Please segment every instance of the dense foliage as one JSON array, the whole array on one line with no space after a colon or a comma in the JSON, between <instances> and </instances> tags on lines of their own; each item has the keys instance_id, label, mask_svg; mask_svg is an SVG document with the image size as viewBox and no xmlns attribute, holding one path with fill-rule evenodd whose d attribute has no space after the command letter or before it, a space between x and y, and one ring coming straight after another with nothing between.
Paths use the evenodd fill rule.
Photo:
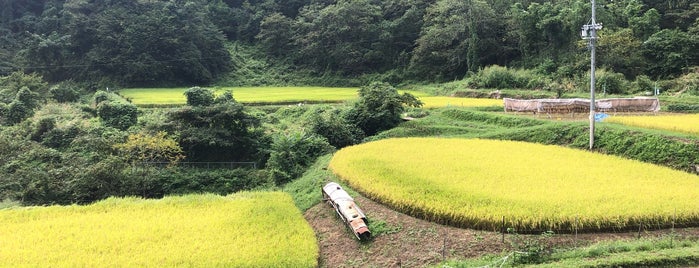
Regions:
<instances>
[{"instance_id":1,"label":"dense foliage","mask_svg":"<svg viewBox=\"0 0 699 268\"><path fill-rule=\"evenodd\" d=\"M360 142L366 134L357 122L371 122L375 129L387 129L398 123L403 103L417 101L410 94L399 95L396 89L387 84L379 83L367 87L355 106L292 106L268 113L247 107L236 101L231 91L215 93L208 88L193 87L183 92L188 104L177 108L142 110L112 91L102 91L77 99L70 97L70 92L82 92L77 85L67 82L50 86L39 76L14 73L8 77L0 77L0 92L9 105L3 102L0 127L0 200L14 200L26 204L56 204L87 203L113 196L161 197L168 194L183 194L195 192L211 192L220 194L284 184L300 176L315 159L335 149ZM370 107L370 112L356 113L358 109L363 111ZM377 121L375 114L383 118Z\"/></svg>"},{"instance_id":2,"label":"dense foliage","mask_svg":"<svg viewBox=\"0 0 699 268\"><path fill-rule=\"evenodd\" d=\"M249 83L282 83L289 79L287 71L305 73L306 77L321 74L348 76L379 74L380 79L394 83L406 80L444 81L462 78L491 65L510 66L536 70L553 77L571 77L583 75L587 69L585 43L579 36L581 26L589 21L591 4L586 0L543 1L483 0L400 0L378 1L371 0L293 1L269 0L235 1L103 1L10 0L2 2L0 8L0 76L16 70L41 73L50 81L76 80L93 82L93 86L152 84L204 84L214 82L229 70L276 69L271 82L253 78ZM632 80L642 74L654 79L679 77L699 64L699 4L689 1L626 0L598 1L598 21L605 25L599 33L598 62L604 68ZM238 58L241 46L254 46L273 62L269 67L263 62L245 62ZM291 63L295 68L275 69L278 62ZM226 46L226 41L240 45Z\"/></svg>"}]
</instances>

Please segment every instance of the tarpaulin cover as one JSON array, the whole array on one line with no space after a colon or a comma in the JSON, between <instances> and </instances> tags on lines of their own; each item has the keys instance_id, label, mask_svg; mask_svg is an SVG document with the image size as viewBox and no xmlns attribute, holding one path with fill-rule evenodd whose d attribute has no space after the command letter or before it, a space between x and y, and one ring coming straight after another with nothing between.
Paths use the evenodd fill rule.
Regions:
<instances>
[{"instance_id":1,"label":"tarpaulin cover","mask_svg":"<svg viewBox=\"0 0 699 268\"><path fill-rule=\"evenodd\" d=\"M589 111L590 99L540 99L522 100L518 99L504 98L504 110L507 112L525 112L548 113L572 113ZM661 109L658 98L638 97L634 98L619 98L601 99L595 101L595 110L599 112L657 112Z\"/></svg>"}]
</instances>

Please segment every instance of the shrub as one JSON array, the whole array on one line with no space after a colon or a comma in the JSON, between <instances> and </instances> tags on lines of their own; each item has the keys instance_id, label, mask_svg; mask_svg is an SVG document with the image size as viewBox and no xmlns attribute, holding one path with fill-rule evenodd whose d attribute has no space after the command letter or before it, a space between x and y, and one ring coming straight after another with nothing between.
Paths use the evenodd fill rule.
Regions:
<instances>
[{"instance_id":1,"label":"shrub","mask_svg":"<svg viewBox=\"0 0 699 268\"><path fill-rule=\"evenodd\" d=\"M167 115L168 119L162 130L172 133L177 133L177 139L189 161L224 161L258 161L264 158L262 154L268 143L268 139L261 126L260 118L250 114L241 103L234 102L228 102L207 106L185 106L181 108L170 110Z\"/></svg>"},{"instance_id":2,"label":"shrub","mask_svg":"<svg viewBox=\"0 0 699 268\"><path fill-rule=\"evenodd\" d=\"M597 92L605 92L608 94L626 94L628 90L628 82L625 78L623 74L605 70L606 69L601 69L596 71L596 80L595 84ZM588 76L588 82L589 80L589 74Z\"/></svg>"},{"instance_id":3,"label":"shrub","mask_svg":"<svg viewBox=\"0 0 699 268\"><path fill-rule=\"evenodd\" d=\"M80 91L74 83L65 82L53 86L49 89L49 93L51 96L51 98L61 103L70 102L74 102L80 99Z\"/></svg>"},{"instance_id":4,"label":"shrub","mask_svg":"<svg viewBox=\"0 0 699 268\"><path fill-rule=\"evenodd\" d=\"M165 132L160 131L154 134L146 133L137 133L129 135L129 136L126 142L114 145L114 148L118 150L130 163L150 162L167 162L173 164L183 159L184 158L183 151L176 140L167 137Z\"/></svg>"},{"instance_id":5,"label":"shrub","mask_svg":"<svg viewBox=\"0 0 699 268\"><path fill-rule=\"evenodd\" d=\"M489 66L482 69L472 77L471 76L469 85L473 87L480 88L496 88L500 89L511 88L520 88L524 86L524 85L520 83L514 73L506 67L496 65L492 65L494 66Z\"/></svg>"},{"instance_id":6,"label":"shrub","mask_svg":"<svg viewBox=\"0 0 699 268\"><path fill-rule=\"evenodd\" d=\"M105 91L101 91L101 90L96 92L95 93L93 96L95 106L98 106L100 103L111 100L110 99L110 95L112 94Z\"/></svg>"},{"instance_id":7,"label":"shrub","mask_svg":"<svg viewBox=\"0 0 699 268\"><path fill-rule=\"evenodd\" d=\"M655 84L648 76L644 75L639 75L632 84L633 92L649 93L653 94L653 92L655 88Z\"/></svg>"},{"instance_id":8,"label":"shrub","mask_svg":"<svg viewBox=\"0 0 699 268\"><path fill-rule=\"evenodd\" d=\"M24 120L33 115L35 109L37 105L38 94L34 93L27 87L22 87L17 93L14 99L9 104L6 111L4 113L4 118L6 122L12 125L16 124Z\"/></svg>"},{"instance_id":9,"label":"shrub","mask_svg":"<svg viewBox=\"0 0 699 268\"><path fill-rule=\"evenodd\" d=\"M194 106L209 106L214 103L214 99L215 100L213 91L206 88L196 87L192 87L185 91L184 94L187 100L187 105Z\"/></svg>"},{"instance_id":10,"label":"shrub","mask_svg":"<svg viewBox=\"0 0 699 268\"><path fill-rule=\"evenodd\" d=\"M699 104L691 104L677 103L675 104L670 104L666 106L668 111L673 112L695 113L699 113Z\"/></svg>"},{"instance_id":11,"label":"shrub","mask_svg":"<svg viewBox=\"0 0 699 268\"><path fill-rule=\"evenodd\" d=\"M479 88L511 89L515 88L538 89L545 89L551 81L546 75L544 70L539 70L539 72L530 70L512 69L505 67L496 65L492 65L480 70L480 71L468 79L468 85L472 87ZM541 67L545 69L550 67Z\"/></svg>"},{"instance_id":12,"label":"shrub","mask_svg":"<svg viewBox=\"0 0 699 268\"><path fill-rule=\"evenodd\" d=\"M374 135L380 131L395 127L401 121L400 117L404 110L403 104L418 107L422 105L415 97L408 93L400 95L396 89L387 83L381 82L373 82L371 84L361 87L359 91L359 99L345 115L346 119L351 122L363 131L368 136Z\"/></svg>"},{"instance_id":13,"label":"shrub","mask_svg":"<svg viewBox=\"0 0 699 268\"><path fill-rule=\"evenodd\" d=\"M308 123L311 131L316 134L327 139L328 143L336 148L340 148L358 143L363 137L362 131L355 126L345 120L341 113L341 110L328 110L320 111L320 110L310 114L308 119Z\"/></svg>"},{"instance_id":14,"label":"shrub","mask_svg":"<svg viewBox=\"0 0 699 268\"><path fill-rule=\"evenodd\" d=\"M102 121L105 126L113 127L121 130L125 130L132 126L136 124L138 119L138 111L136 106L132 104L128 103L110 102L101 102L97 107L97 113L99 117Z\"/></svg>"},{"instance_id":15,"label":"shrub","mask_svg":"<svg viewBox=\"0 0 699 268\"><path fill-rule=\"evenodd\" d=\"M244 190L249 190L272 186L273 182L269 181L267 174L258 170L240 168L236 169L213 169L179 166L175 166L164 168L159 168L152 166L136 166L136 167L125 170L126 175L122 193L126 195L132 195L150 198L160 198L165 195L176 194L203 193L229 194Z\"/></svg>"},{"instance_id":16,"label":"shrub","mask_svg":"<svg viewBox=\"0 0 699 268\"><path fill-rule=\"evenodd\" d=\"M270 176L277 184L283 184L301 175L310 164L318 157L328 153L332 150L332 146L324 138L311 134L311 135L300 132L292 133L280 133L275 136L272 143L270 157L267 163L267 169L271 171Z\"/></svg>"},{"instance_id":17,"label":"shrub","mask_svg":"<svg viewBox=\"0 0 699 268\"><path fill-rule=\"evenodd\" d=\"M684 92L692 95L699 96L699 69L697 71L683 75L677 79L677 88L679 92Z\"/></svg>"}]
</instances>

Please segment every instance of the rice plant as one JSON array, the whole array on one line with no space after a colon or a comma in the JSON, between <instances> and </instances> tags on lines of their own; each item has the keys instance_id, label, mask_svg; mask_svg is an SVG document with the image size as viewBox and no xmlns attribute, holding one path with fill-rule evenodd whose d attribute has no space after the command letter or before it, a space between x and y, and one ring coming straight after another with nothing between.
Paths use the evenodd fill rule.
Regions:
<instances>
[{"instance_id":1,"label":"rice plant","mask_svg":"<svg viewBox=\"0 0 699 268\"><path fill-rule=\"evenodd\" d=\"M0 210L0 266L13 267L175 267L179 266L196 267L316 267L319 252L314 233L292 201L289 195L281 192L243 192L225 197L210 194L167 197L160 200L145 200L137 198L112 198L86 206L21 207Z\"/></svg>"},{"instance_id":2,"label":"rice plant","mask_svg":"<svg viewBox=\"0 0 699 268\"><path fill-rule=\"evenodd\" d=\"M644 116L612 116L604 120L607 122L619 123L621 124L646 128L666 130L691 134L699 135L699 114L681 114L677 115Z\"/></svg>"},{"instance_id":3,"label":"rice plant","mask_svg":"<svg viewBox=\"0 0 699 268\"><path fill-rule=\"evenodd\" d=\"M677 225L699 225L699 176L692 174L623 158L556 146L519 142L472 139L416 138L401 138L377 141L344 148L335 154L328 167L351 186L368 196L406 213L434 221L459 226L490 230L500 230L504 216L507 226L515 228L518 232L547 230L570 231L577 230L586 231L638 228L639 224L669 226L673 221Z\"/></svg>"}]
</instances>

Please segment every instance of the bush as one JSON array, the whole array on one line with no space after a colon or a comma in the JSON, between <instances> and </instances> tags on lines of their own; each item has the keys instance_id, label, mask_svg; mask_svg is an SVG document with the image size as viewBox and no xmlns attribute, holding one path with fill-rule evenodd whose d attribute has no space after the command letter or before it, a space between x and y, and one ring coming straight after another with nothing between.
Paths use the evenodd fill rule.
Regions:
<instances>
[{"instance_id":1,"label":"bush","mask_svg":"<svg viewBox=\"0 0 699 268\"><path fill-rule=\"evenodd\" d=\"M598 93L605 92L608 94L626 94L628 90L628 82L625 78L623 74L605 70L606 69L600 69L595 72L596 76L595 86ZM588 82L589 80L589 74L588 76Z\"/></svg>"},{"instance_id":2,"label":"bush","mask_svg":"<svg viewBox=\"0 0 699 268\"><path fill-rule=\"evenodd\" d=\"M98 106L100 103L111 100L110 99L110 95L112 94L105 91L101 91L101 90L96 92L95 93L93 96L95 106Z\"/></svg>"},{"instance_id":3,"label":"bush","mask_svg":"<svg viewBox=\"0 0 699 268\"><path fill-rule=\"evenodd\" d=\"M496 65L492 65L484 68L469 79L468 85L472 87L479 88L510 89L522 88L533 89L544 89L551 81L547 78L545 74L537 73L530 70L525 70L509 69L509 68Z\"/></svg>"},{"instance_id":4,"label":"bush","mask_svg":"<svg viewBox=\"0 0 699 268\"><path fill-rule=\"evenodd\" d=\"M632 84L633 92L639 93L648 93L653 94L655 88L655 84L648 76L644 75L639 75Z\"/></svg>"},{"instance_id":5,"label":"bush","mask_svg":"<svg viewBox=\"0 0 699 268\"><path fill-rule=\"evenodd\" d=\"M672 112L693 113L699 113L699 104L690 104L678 103L676 104L670 104L666 106L668 111Z\"/></svg>"},{"instance_id":6,"label":"bush","mask_svg":"<svg viewBox=\"0 0 699 268\"><path fill-rule=\"evenodd\" d=\"M65 82L63 83L52 86L49 90L49 93L53 99L61 103L72 102L79 101L81 93L77 86L72 83Z\"/></svg>"},{"instance_id":7,"label":"bush","mask_svg":"<svg viewBox=\"0 0 699 268\"><path fill-rule=\"evenodd\" d=\"M161 168L140 166L142 167L127 169L126 183L122 193L129 195L134 195L149 198L160 198L166 195L197 193L213 193L224 195L245 190L250 190L258 188L271 186L273 182L269 181L266 173L260 170L242 169L207 169L186 167L177 167Z\"/></svg>"},{"instance_id":8,"label":"bush","mask_svg":"<svg viewBox=\"0 0 699 268\"><path fill-rule=\"evenodd\" d=\"M676 90L679 92L684 92L692 95L699 96L699 69L697 71L683 75L677 79L677 86Z\"/></svg>"},{"instance_id":9,"label":"bush","mask_svg":"<svg viewBox=\"0 0 699 268\"><path fill-rule=\"evenodd\" d=\"M306 168L310 166L316 158L332 151L332 147L324 138L311 134L311 135L299 132L293 133L281 133L275 136L272 143L270 157L267 163L267 168L270 172L270 178L278 184L283 184L303 174Z\"/></svg>"},{"instance_id":10,"label":"bush","mask_svg":"<svg viewBox=\"0 0 699 268\"><path fill-rule=\"evenodd\" d=\"M374 82L366 86L361 87L359 91L359 99L345 115L346 120L359 128L368 136L373 135L381 131L395 127L401 120L401 115L404 110L403 104L418 107L422 105L415 97L408 93L400 95L396 89L387 83L381 82Z\"/></svg>"},{"instance_id":11,"label":"bush","mask_svg":"<svg viewBox=\"0 0 699 268\"><path fill-rule=\"evenodd\" d=\"M132 126L136 124L138 119L138 111L136 106L132 104L128 103L108 102L101 102L97 107L97 113L100 118L105 126L113 127L121 130L125 130Z\"/></svg>"},{"instance_id":12,"label":"bush","mask_svg":"<svg viewBox=\"0 0 699 268\"><path fill-rule=\"evenodd\" d=\"M510 70L506 67L496 65L492 65L494 66L489 66L482 69L472 77L471 76L469 86L480 88L495 88L499 89L514 88L520 88L525 85L520 83L519 82L513 71Z\"/></svg>"},{"instance_id":13,"label":"bush","mask_svg":"<svg viewBox=\"0 0 699 268\"><path fill-rule=\"evenodd\" d=\"M308 121L309 126L312 132L326 139L328 143L338 149L344 147L355 144L363 139L363 132L355 126L345 120L341 113L341 110L327 110L323 111L319 110L310 115Z\"/></svg>"},{"instance_id":14,"label":"bush","mask_svg":"<svg viewBox=\"0 0 699 268\"><path fill-rule=\"evenodd\" d=\"M209 106L214 103L214 99L215 100L213 91L206 88L196 87L192 87L185 91L184 94L187 100L187 105L194 106Z\"/></svg>"},{"instance_id":15,"label":"bush","mask_svg":"<svg viewBox=\"0 0 699 268\"><path fill-rule=\"evenodd\" d=\"M141 132L129 135L127 141L114 145L114 148L118 150L125 159L132 163L155 162L166 162L170 164L174 164L184 158L183 151L177 142L177 141L172 138L167 137L165 132L160 131L154 134Z\"/></svg>"},{"instance_id":16,"label":"bush","mask_svg":"<svg viewBox=\"0 0 699 268\"><path fill-rule=\"evenodd\" d=\"M38 104L38 94L34 93L27 87L22 87L17 93L14 99L9 104L3 114L4 120L8 123L12 125L16 124L24 120L33 115L35 109Z\"/></svg>"}]
</instances>

